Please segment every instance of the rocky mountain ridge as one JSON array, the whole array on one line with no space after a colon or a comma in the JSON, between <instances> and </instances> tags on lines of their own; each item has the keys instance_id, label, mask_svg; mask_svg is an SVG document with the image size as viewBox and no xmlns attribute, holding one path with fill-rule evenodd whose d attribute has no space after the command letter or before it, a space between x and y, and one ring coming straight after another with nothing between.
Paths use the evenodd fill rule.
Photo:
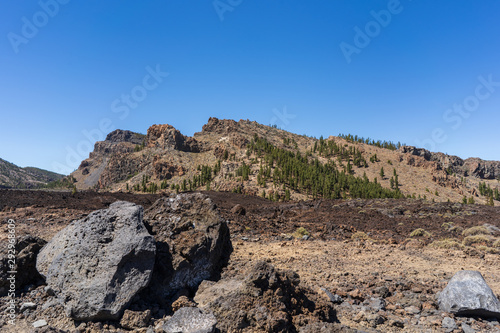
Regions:
<instances>
[{"instance_id":1,"label":"rocky mountain ridge","mask_svg":"<svg viewBox=\"0 0 500 333\"><path fill-rule=\"evenodd\" d=\"M401 146L396 151L364 143L351 141L333 135L324 140L296 134L248 120L233 120L210 118L200 132L195 133L192 137L186 136L169 124L152 125L145 135L119 130L110 133L104 142L96 142L94 150L72 175L77 180L76 185L79 189L95 188L116 191L175 191L205 189L206 185L218 191L237 191L245 194L275 196L283 200L289 190L291 199L309 199L314 196L311 191L295 188L285 181L276 180L273 175L277 168L273 165L266 180L260 179L263 164L268 158L255 151L249 152L249 144L261 138L278 150L298 153L311 163L315 160L324 165L333 163L336 169L351 174L356 177L367 177L369 181L379 183L383 188L394 189L391 170L398 179L397 189L404 195L424 198L437 201L462 201L464 197L473 199L480 203L487 203L489 198L479 191L480 182L492 189L499 187L500 161L486 161L476 158L463 159L410 146ZM203 173L202 166L210 167L213 174L208 181L196 181ZM241 177L242 167L248 168L248 175ZM322 145L326 149L317 151L318 145ZM383 167L387 175L380 176ZM500 204L497 198L493 204ZM332 146L338 150L334 154ZM331 153L325 153L329 148Z\"/></svg>"},{"instance_id":2,"label":"rocky mountain ridge","mask_svg":"<svg viewBox=\"0 0 500 333\"><path fill-rule=\"evenodd\" d=\"M438 163L443 170L447 170L450 174L454 173L465 177L470 176L482 179L498 179L500 176L500 161L492 161L484 160L475 157L471 158L463 159L459 157L438 152L431 152L425 149L411 146L404 146L400 148L400 152L423 157L426 161L434 161Z\"/></svg>"},{"instance_id":3,"label":"rocky mountain ridge","mask_svg":"<svg viewBox=\"0 0 500 333\"><path fill-rule=\"evenodd\" d=\"M64 177L64 175L33 167L28 167L22 168L14 164L0 158L0 188L34 188L41 187L48 184L50 182L58 180Z\"/></svg>"}]
</instances>

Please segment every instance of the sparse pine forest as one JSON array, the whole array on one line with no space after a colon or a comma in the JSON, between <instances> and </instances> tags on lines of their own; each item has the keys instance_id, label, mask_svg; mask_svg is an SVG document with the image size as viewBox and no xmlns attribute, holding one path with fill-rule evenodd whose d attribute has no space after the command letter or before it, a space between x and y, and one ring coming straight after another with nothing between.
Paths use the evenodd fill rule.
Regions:
<instances>
[{"instance_id":1,"label":"sparse pine forest","mask_svg":"<svg viewBox=\"0 0 500 333\"><path fill-rule=\"evenodd\" d=\"M356 135L348 134L342 134L342 133L338 135L338 136L346 140L346 141L354 143L355 142L359 143L363 143L375 146L381 148L383 148L391 150L396 150L400 148L402 146L407 145L399 142L396 144L391 141L385 141L378 140L376 141L372 139L368 138L360 137Z\"/></svg>"},{"instance_id":2,"label":"sparse pine forest","mask_svg":"<svg viewBox=\"0 0 500 333\"><path fill-rule=\"evenodd\" d=\"M284 186L298 192L310 195L314 198L328 198L332 199L347 198L400 198L404 195L397 189L392 190L384 188L378 183L372 182L366 177L357 177L352 174L353 165L359 168L364 167L367 163L356 148L351 146L347 149L331 141L325 141L321 137L313 149L320 155L328 158L328 162L324 164L309 154L302 154L298 151L294 152L276 147L264 138L255 136L247 147L251 157L252 153L260 165L257 177L259 184L263 187L269 182L276 186ZM339 172L335 157L340 164L344 161L348 162Z\"/></svg>"}]
</instances>

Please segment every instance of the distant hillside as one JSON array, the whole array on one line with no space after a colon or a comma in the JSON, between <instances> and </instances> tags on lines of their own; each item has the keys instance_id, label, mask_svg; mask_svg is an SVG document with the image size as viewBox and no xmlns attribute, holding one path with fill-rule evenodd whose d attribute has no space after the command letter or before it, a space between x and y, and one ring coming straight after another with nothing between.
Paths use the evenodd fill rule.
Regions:
<instances>
[{"instance_id":1,"label":"distant hillside","mask_svg":"<svg viewBox=\"0 0 500 333\"><path fill-rule=\"evenodd\" d=\"M146 192L204 190L231 191L283 201L316 198L392 198L410 197L433 201L469 202L500 205L500 162L474 158L463 160L457 157L428 151L410 146L370 140L351 135L331 136L325 139L296 134L248 120L233 121L210 118L200 131L189 138L170 125L152 125L144 135L122 130L116 130L108 135L105 141L97 142L93 151L72 175L79 189L91 188L118 191Z\"/></svg>"},{"instance_id":2,"label":"distant hillside","mask_svg":"<svg viewBox=\"0 0 500 333\"><path fill-rule=\"evenodd\" d=\"M0 158L0 188L36 188L43 187L50 182L62 179L64 175L59 174L49 171L33 167L29 167L21 168L14 164Z\"/></svg>"}]
</instances>

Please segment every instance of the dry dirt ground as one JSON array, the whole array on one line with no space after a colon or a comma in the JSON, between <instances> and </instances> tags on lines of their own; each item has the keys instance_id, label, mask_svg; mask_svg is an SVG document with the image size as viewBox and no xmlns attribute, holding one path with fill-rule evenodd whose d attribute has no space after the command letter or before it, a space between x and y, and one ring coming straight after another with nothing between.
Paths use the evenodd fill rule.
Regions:
<instances>
[{"instance_id":1,"label":"dry dirt ground","mask_svg":"<svg viewBox=\"0 0 500 333\"><path fill-rule=\"evenodd\" d=\"M499 321L476 318L456 318L438 311L435 295L444 288L455 272L465 269L480 271L496 295L500 295L500 249L495 241L500 236L500 207L446 203L435 203L419 200L335 200L276 203L260 198L231 193L205 192L212 198L229 224L234 250L227 271L246 264L264 260L281 269L292 269L299 274L302 283L321 293L320 287L340 296L345 301L336 307L338 318L342 324L368 332L446 332L441 326L444 315L454 318L458 326L455 332L462 332L461 325L465 324L479 332L500 332ZM16 221L18 237L24 234L38 235L48 241L58 231L75 219L79 219L94 210L106 207L115 200L128 200L148 207L160 196L117 193L80 192L72 196L69 192L52 192L0 190L0 219L2 226L1 240L7 236L6 221L11 218ZM465 239L471 227L486 225L490 233L475 242ZM20 316L18 324L27 329L31 318ZM372 304L373 299L384 299L383 306ZM418 236L410 236L418 227L423 229ZM436 241L453 239L436 247ZM232 209L238 204L243 207L238 210Z\"/></svg>"}]
</instances>

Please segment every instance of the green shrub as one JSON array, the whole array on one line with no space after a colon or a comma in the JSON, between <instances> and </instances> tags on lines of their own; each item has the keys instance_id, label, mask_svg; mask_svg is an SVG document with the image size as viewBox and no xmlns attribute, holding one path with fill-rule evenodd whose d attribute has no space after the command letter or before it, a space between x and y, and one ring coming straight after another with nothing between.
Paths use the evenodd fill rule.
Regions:
<instances>
[{"instance_id":1,"label":"green shrub","mask_svg":"<svg viewBox=\"0 0 500 333\"><path fill-rule=\"evenodd\" d=\"M419 229L416 229L410 233L410 237L427 237L431 236L431 234L423 229L421 228L417 228Z\"/></svg>"},{"instance_id":2,"label":"green shrub","mask_svg":"<svg viewBox=\"0 0 500 333\"><path fill-rule=\"evenodd\" d=\"M351 238L352 239L354 240L361 239L365 240L369 238L367 234L363 232L359 231L358 231L352 235Z\"/></svg>"},{"instance_id":3,"label":"green shrub","mask_svg":"<svg viewBox=\"0 0 500 333\"><path fill-rule=\"evenodd\" d=\"M492 246L495 248L500 248L500 239L496 239L493 243Z\"/></svg>"},{"instance_id":4,"label":"green shrub","mask_svg":"<svg viewBox=\"0 0 500 333\"><path fill-rule=\"evenodd\" d=\"M294 232L293 237L298 238L302 238L303 236L307 236L311 234L303 227L300 227Z\"/></svg>"},{"instance_id":5,"label":"green shrub","mask_svg":"<svg viewBox=\"0 0 500 333\"><path fill-rule=\"evenodd\" d=\"M482 234L477 235L469 236L468 236L464 238L463 243L463 245L468 246L475 244L485 245L488 246L492 245L492 239L486 235Z\"/></svg>"},{"instance_id":6,"label":"green shrub","mask_svg":"<svg viewBox=\"0 0 500 333\"><path fill-rule=\"evenodd\" d=\"M484 226L474 226L463 231L462 234L464 236L485 235L491 235L491 231L490 231Z\"/></svg>"}]
</instances>

